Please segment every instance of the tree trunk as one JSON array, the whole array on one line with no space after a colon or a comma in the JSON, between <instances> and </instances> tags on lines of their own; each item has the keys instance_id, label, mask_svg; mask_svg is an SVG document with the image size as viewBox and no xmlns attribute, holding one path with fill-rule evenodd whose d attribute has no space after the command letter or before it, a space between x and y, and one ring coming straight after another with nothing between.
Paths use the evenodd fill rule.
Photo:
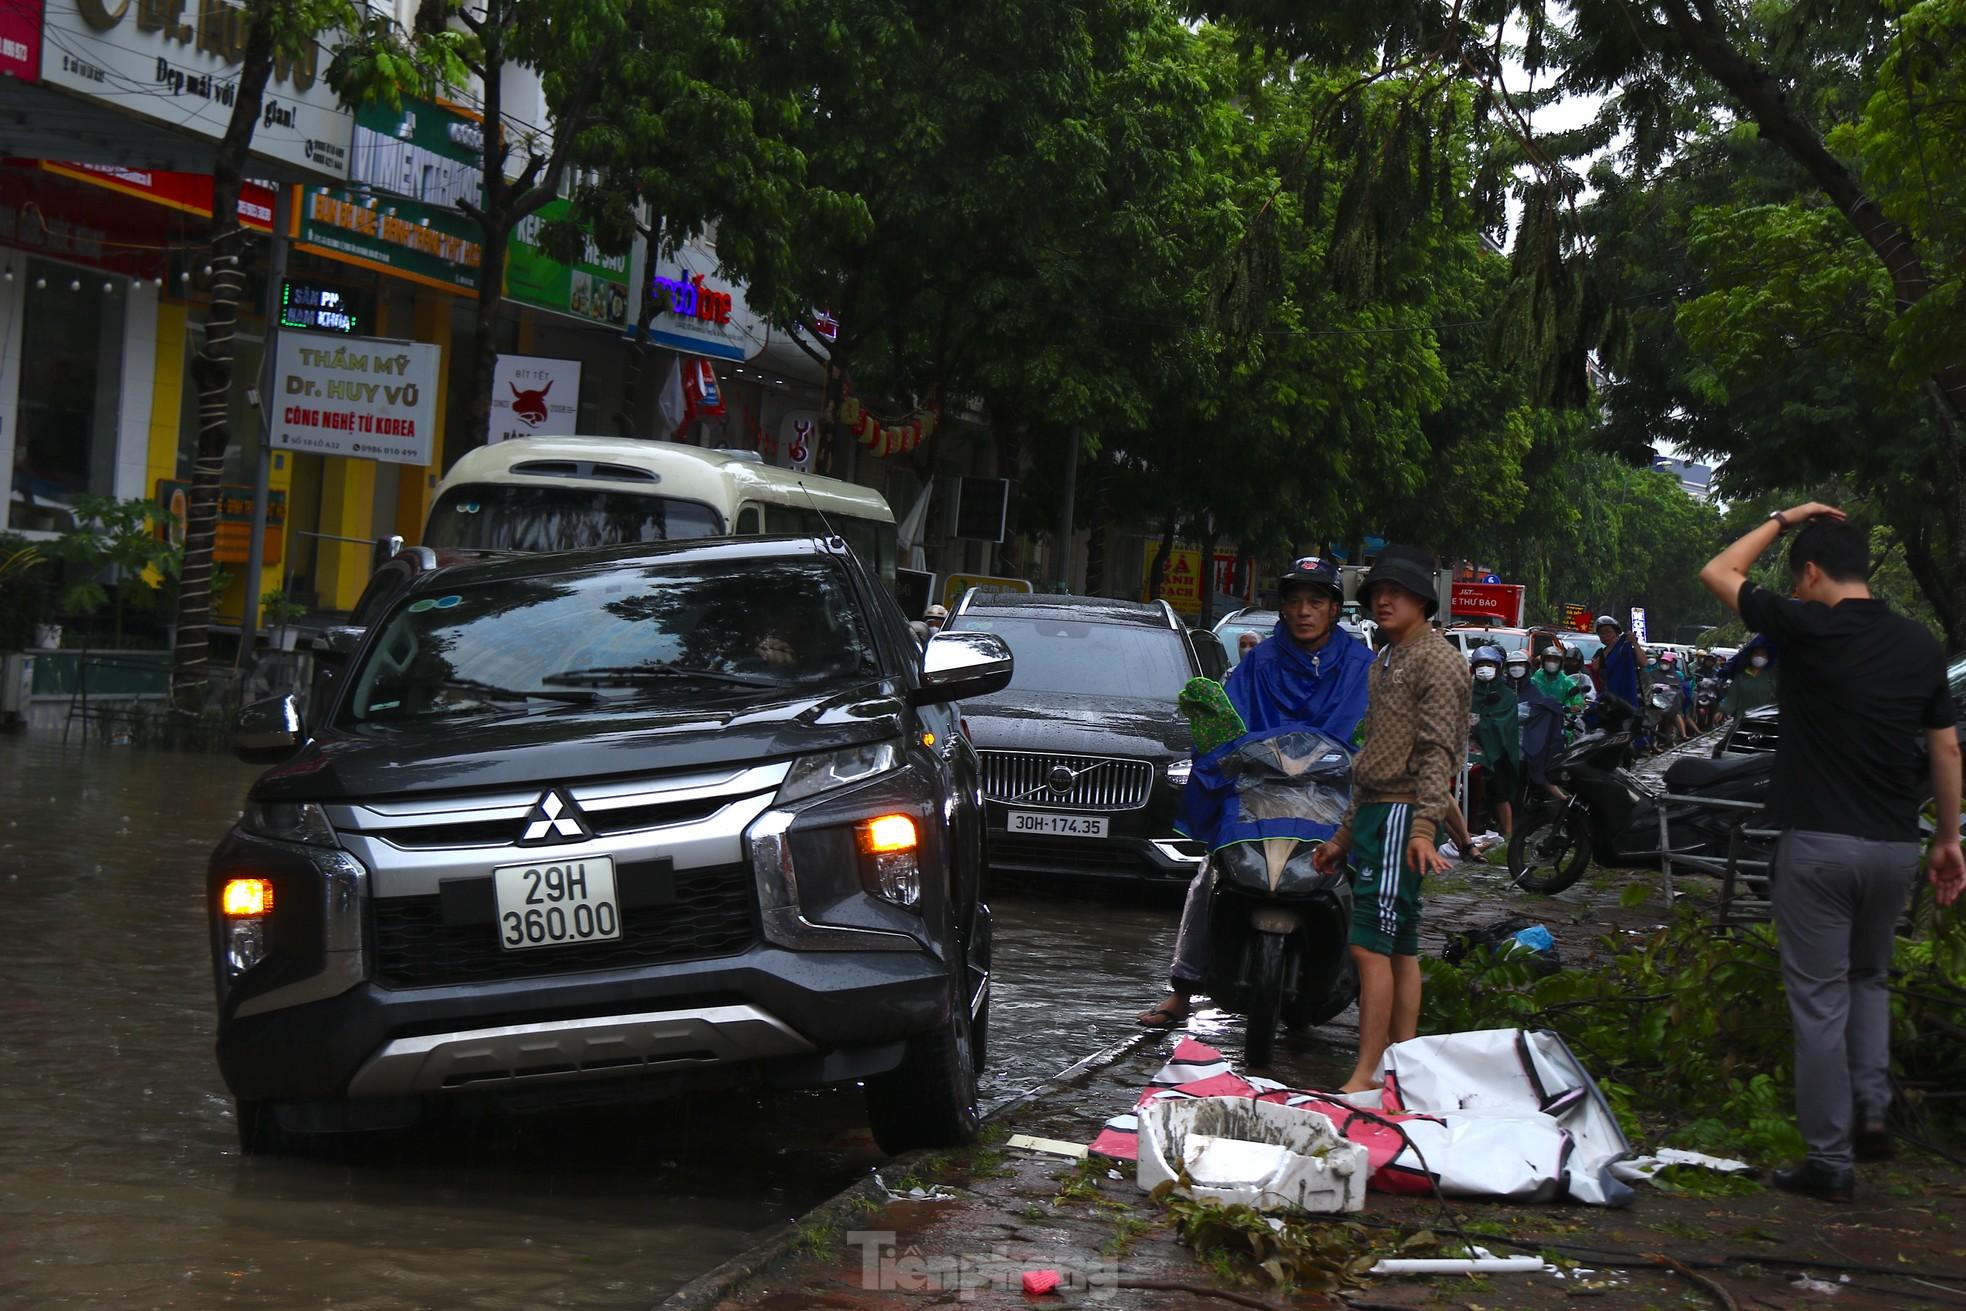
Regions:
<instances>
[{"instance_id":1,"label":"tree trunk","mask_svg":"<svg viewBox=\"0 0 1966 1311\"><path fill-rule=\"evenodd\" d=\"M646 257L639 295L635 334L628 346L622 382L621 401L614 416L618 432L624 438L643 437L643 419L650 411L650 399L645 393L650 345L649 336L650 327L660 307L649 289L659 243L659 229L652 228L646 236Z\"/></svg>"},{"instance_id":2,"label":"tree trunk","mask_svg":"<svg viewBox=\"0 0 1966 1311\"><path fill-rule=\"evenodd\" d=\"M1692 12L1685 0L1664 0L1663 13L1694 59L1739 101L1764 134L1797 162L1814 180L1872 250L1891 277L1897 312L1901 315L1931 294L1931 280L1906 229L1886 216L1862 188L1854 174L1828 150L1819 133L1792 107L1779 81L1728 43L1723 32ZM1931 381L1943 424L1955 432L1966 420L1966 369L1955 363L1939 367Z\"/></svg>"},{"instance_id":3,"label":"tree trunk","mask_svg":"<svg viewBox=\"0 0 1966 1311\"><path fill-rule=\"evenodd\" d=\"M1211 517L1206 520L1202 536L1200 575L1201 607L1199 622L1202 627L1212 629L1215 619L1215 599L1214 554L1220 535L1215 520Z\"/></svg>"},{"instance_id":4,"label":"tree trunk","mask_svg":"<svg viewBox=\"0 0 1966 1311\"><path fill-rule=\"evenodd\" d=\"M1085 553L1086 595L1109 595L1112 590L1106 577L1107 559L1105 532L1107 514L1106 493L1109 467L1104 447L1087 470L1084 519L1087 541Z\"/></svg>"},{"instance_id":5,"label":"tree trunk","mask_svg":"<svg viewBox=\"0 0 1966 1311\"><path fill-rule=\"evenodd\" d=\"M1148 583L1149 601L1161 600L1166 568L1175 543L1177 519L1171 512L1165 520L1158 553L1150 570Z\"/></svg>"},{"instance_id":6,"label":"tree trunk","mask_svg":"<svg viewBox=\"0 0 1966 1311\"><path fill-rule=\"evenodd\" d=\"M191 376L198 395L199 427L186 515L186 535L179 577L171 682L172 705L179 710L198 710L207 694L213 558L224 457L231 440L229 404L233 378L233 347L240 302L248 284L245 268L251 245L236 210L242 178L274 60L274 32L267 11L271 0L259 0L249 10L249 24L233 109L214 160L210 250L211 284L200 348L192 363Z\"/></svg>"}]
</instances>

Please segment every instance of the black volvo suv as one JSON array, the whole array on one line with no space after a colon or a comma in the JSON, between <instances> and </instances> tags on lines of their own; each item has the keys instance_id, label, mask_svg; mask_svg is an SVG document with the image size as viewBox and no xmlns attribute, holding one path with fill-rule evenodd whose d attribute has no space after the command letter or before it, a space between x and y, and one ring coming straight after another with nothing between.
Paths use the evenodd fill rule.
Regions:
<instances>
[{"instance_id":1,"label":"black volvo suv","mask_svg":"<svg viewBox=\"0 0 1966 1311\"><path fill-rule=\"evenodd\" d=\"M1016 656L1016 673L1004 691L965 704L964 720L982 758L990 828L991 868L1020 875L1082 877L1152 883L1188 881L1206 860L1206 848L1174 832L1180 792L1191 764L1192 738L1175 699L1187 681L1205 671L1194 644L1217 642L1211 633L1190 634L1169 605L1062 595L972 592L966 593L948 623L948 631L999 637Z\"/></svg>"},{"instance_id":2,"label":"black volvo suv","mask_svg":"<svg viewBox=\"0 0 1966 1311\"><path fill-rule=\"evenodd\" d=\"M438 569L416 578L374 622L305 724L288 698L243 713L234 746L247 760L278 764L252 787L243 817L211 858L208 894L219 1015L217 1053L247 1151L281 1150L308 1133L404 1126L433 1098L487 1093L522 1102L596 1100L739 1082L789 1086L864 1080L874 1133L888 1151L972 1137L989 1004L990 916L982 897L983 822L980 766L951 703L1005 686L1012 660L1002 641L980 634L940 635L923 651L892 601L838 540L752 538L514 558Z\"/></svg>"}]
</instances>

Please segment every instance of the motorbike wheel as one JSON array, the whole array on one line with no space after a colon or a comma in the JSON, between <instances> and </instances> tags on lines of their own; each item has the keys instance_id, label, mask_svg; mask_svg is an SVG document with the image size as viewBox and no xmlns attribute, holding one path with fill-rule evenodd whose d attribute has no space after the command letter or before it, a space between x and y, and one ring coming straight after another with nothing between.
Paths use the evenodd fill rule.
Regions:
<instances>
[{"instance_id":1,"label":"motorbike wheel","mask_svg":"<svg viewBox=\"0 0 1966 1311\"><path fill-rule=\"evenodd\" d=\"M1575 885L1590 864L1590 838L1582 816L1572 811L1544 810L1518 823L1508 845L1508 866L1516 887L1549 896Z\"/></svg>"},{"instance_id":2,"label":"motorbike wheel","mask_svg":"<svg viewBox=\"0 0 1966 1311\"><path fill-rule=\"evenodd\" d=\"M1252 992L1247 1017L1245 1057L1250 1067L1265 1068L1270 1065L1281 1015L1285 959L1285 934L1258 933L1255 948L1256 953Z\"/></svg>"}]
</instances>

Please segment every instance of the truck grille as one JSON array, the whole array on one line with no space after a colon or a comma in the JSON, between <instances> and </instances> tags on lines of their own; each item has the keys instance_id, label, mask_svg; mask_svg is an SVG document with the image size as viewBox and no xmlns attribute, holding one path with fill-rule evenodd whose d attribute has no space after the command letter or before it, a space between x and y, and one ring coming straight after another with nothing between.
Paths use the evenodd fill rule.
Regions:
<instances>
[{"instance_id":1,"label":"truck grille","mask_svg":"<svg viewBox=\"0 0 1966 1311\"><path fill-rule=\"evenodd\" d=\"M685 869L674 874L674 900L637 906L623 896L621 939L512 951L499 947L496 923L489 919L447 924L440 895L379 898L373 901L378 982L391 988L427 987L598 970L619 969L737 954L754 943L753 874L748 864Z\"/></svg>"},{"instance_id":2,"label":"truck grille","mask_svg":"<svg viewBox=\"0 0 1966 1311\"><path fill-rule=\"evenodd\" d=\"M1147 761L1097 756L1011 751L983 751L984 788L990 800L1047 808L1066 808L1082 811L1119 811L1139 808L1147 803L1153 783L1153 766ZM1051 786L1051 774L1061 765L1076 776L1062 791Z\"/></svg>"}]
</instances>

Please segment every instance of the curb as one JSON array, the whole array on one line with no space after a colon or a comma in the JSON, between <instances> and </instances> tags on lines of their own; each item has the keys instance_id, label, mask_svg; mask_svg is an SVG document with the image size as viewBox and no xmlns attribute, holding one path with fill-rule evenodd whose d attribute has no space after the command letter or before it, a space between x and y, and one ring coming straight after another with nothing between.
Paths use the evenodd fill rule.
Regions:
<instances>
[{"instance_id":1,"label":"curb","mask_svg":"<svg viewBox=\"0 0 1966 1311\"><path fill-rule=\"evenodd\" d=\"M789 1256L802 1234L818 1230L834 1235L852 1227L870 1205L878 1209L893 1199L877 1174L870 1173L801 1215L784 1222L751 1247L682 1286L657 1303L653 1311L708 1311L749 1283L769 1272ZM1151 1042L1167 1036L1167 1030L1142 1030L1101 1048L1023 1092L989 1109L982 1122L996 1121L1039 1100L1044 1095L1071 1086L1085 1076L1110 1065ZM892 1173L934 1153L922 1149L883 1162L880 1171Z\"/></svg>"}]
</instances>

